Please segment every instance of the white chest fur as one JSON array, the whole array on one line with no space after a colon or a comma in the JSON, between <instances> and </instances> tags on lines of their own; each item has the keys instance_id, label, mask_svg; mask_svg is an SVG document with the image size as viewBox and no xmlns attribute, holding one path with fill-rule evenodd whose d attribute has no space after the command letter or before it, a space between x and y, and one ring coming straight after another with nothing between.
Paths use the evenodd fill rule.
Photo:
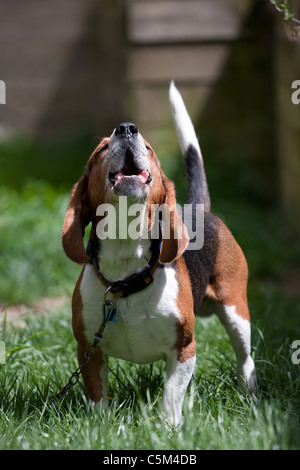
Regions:
<instances>
[{"instance_id":1,"label":"white chest fur","mask_svg":"<svg viewBox=\"0 0 300 470\"><path fill-rule=\"evenodd\" d=\"M176 325L180 315L177 305L178 284L174 267L165 266L155 271L153 283L143 290L126 298L118 298L115 303L118 313L116 323L109 322L106 327L100 347L107 355L138 363L145 363L165 358L168 352L174 347L177 337ZM102 306L104 295L104 288L98 279L92 266L86 266L82 280L80 289L83 305L83 318L87 340L91 342L103 319L102 312Z\"/></svg>"}]
</instances>

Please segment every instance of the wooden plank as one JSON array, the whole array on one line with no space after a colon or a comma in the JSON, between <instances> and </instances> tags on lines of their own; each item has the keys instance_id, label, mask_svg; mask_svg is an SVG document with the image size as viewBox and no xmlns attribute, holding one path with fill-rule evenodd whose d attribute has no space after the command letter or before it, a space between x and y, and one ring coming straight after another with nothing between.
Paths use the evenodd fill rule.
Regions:
<instances>
[{"instance_id":1,"label":"wooden plank","mask_svg":"<svg viewBox=\"0 0 300 470\"><path fill-rule=\"evenodd\" d=\"M85 25L85 20L88 16L90 0L83 4L82 0L65 0L63 5L59 0L52 0L52 2L41 2L37 0L29 0L22 2L14 1L1 3L0 28L0 78L5 81L7 88L7 102L5 106L0 107L0 123L5 132L33 134L38 120L50 104L70 58L73 45L78 43L82 36Z\"/></svg>"},{"instance_id":2,"label":"wooden plank","mask_svg":"<svg viewBox=\"0 0 300 470\"><path fill-rule=\"evenodd\" d=\"M135 48L130 52L128 68L128 72L129 80L138 81L169 81L173 79L184 81L212 82L218 78L229 51L226 45L208 44L210 45L171 46Z\"/></svg>"},{"instance_id":3,"label":"wooden plank","mask_svg":"<svg viewBox=\"0 0 300 470\"><path fill-rule=\"evenodd\" d=\"M102 135L110 133L117 123L123 121L123 104L126 93L125 73L126 65L126 50L124 2L117 0L102 0L98 2L91 0L72 0L45 2L37 0L29 0L22 2L14 1L1 3L0 28L0 78L7 84L7 104L0 108L0 126L12 132L27 132L42 139L55 137L87 128L93 133ZM109 63L108 67L102 65Z\"/></svg>"},{"instance_id":4,"label":"wooden plank","mask_svg":"<svg viewBox=\"0 0 300 470\"><path fill-rule=\"evenodd\" d=\"M82 31L83 20L86 14L87 8L87 3L91 4L91 0L81 1L83 0L64 0L63 6L61 0L51 0L51 2L42 2L38 0L27 0L23 2L17 0L8 2L1 2L0 29L0 41L36 41L35 47L38 47L46 39L53 41L73 42L74 37L79 37Z\"/></svg>"},{"instance_id":5,"label":"wooden plank","mask_svg":"<svg viewBox=\"0 0 300 470\"><path fill-rule=\"evenodd\" d=\"M150 0L144 1L131 1L128 5L128 31L129 39L132 43L139 44L150 44L180 42L207 41L232 41L239 37L243 17L250 7L253 2L249 0L187 0L183 1L169 0L156 1Z\"/></svg>"}]
</instances>

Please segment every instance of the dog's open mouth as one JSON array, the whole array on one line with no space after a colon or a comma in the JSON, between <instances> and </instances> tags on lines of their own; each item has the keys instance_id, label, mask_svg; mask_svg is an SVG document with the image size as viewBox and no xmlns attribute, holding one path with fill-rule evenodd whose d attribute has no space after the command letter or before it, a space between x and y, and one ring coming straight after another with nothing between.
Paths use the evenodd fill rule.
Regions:
<instances>
[{"instance_id":1,"label":"dog's open mouth","mask_svg":"<svg viewBox=\"0 0 300 470\"><path fill-rule=\"evenodd\" d=\"M110 172L108 178L113 187L116 187L120 181L125 179L133 184L145 185L150 183L152 179L151 173L147 170L138 168L135 163L132 153L129 148L126 152L125 161L123 167L119 171L115 172Z\"/></svg>"}]
</instances>

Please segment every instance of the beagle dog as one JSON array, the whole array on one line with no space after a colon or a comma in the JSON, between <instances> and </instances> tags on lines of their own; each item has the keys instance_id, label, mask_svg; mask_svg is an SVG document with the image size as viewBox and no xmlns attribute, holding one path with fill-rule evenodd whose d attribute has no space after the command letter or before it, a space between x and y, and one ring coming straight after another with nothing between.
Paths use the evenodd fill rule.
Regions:
<instances>
[{"instance_id":1,"label":"beagle dog","mask_svg":"<svg viewBox=\"0 0 300 470\"><path fill-rule=\"evenodd\" d=\"M101 324L105 324L89 362L82 371L85 387L92 401L101 402L105 408L108 403L108 356L142 364L164 359L166 365L166 377L162 403L162 412L167 422L177 426L181 421L184 396L195 369L196 342L194 335L195 315L216 313L228 334L236 356L238 384L243 387L255 388L255 366L250 354L250 320L247 299L247 264L242 251L229 230L220 219L210 212L210 201L201 151L194 129L180 94L172 81L169 94L171 106L188 177L188 202L193 209L193 217L197 215L196 207L202 208L203 223L201 229L204 243L194 250L184 217L176 203L174 184L163 172L155 152L149 143L143 138L134 124L127 122L118 125L109 138L103 138L89 159L83 175L73 188L62 231L63 247L67 256L75 262L84 265L74 290L72 301L72 326L78 345L78 362L82 363ZM137 203L140 213L139 224L135 224L137 236L124 236L128 227L134 220L130 212ZM168 224L160 214L155 218L158 224L157 236L153 237L153 215L162 206L168 207ZM104 216L112 207L117 221L111 220L113 236L108 236L108 222ZM88 247L84 247L83 238L86 226L91 223ZM128 209L128 217L124 217L124 199Z\"/></svg>"}]
</instances>

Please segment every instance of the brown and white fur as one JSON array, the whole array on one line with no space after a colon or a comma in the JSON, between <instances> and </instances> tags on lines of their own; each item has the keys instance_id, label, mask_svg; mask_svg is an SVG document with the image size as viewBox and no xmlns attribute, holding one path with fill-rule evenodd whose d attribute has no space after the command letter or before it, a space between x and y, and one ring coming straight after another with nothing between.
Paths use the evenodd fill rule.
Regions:
<instances>
[{"instance_id":1,"label":"brown and white fur","mask_svg":"<svg viewBox=\"0 0 300 470\"><path fill-rule=\"evenodd\" d=\"M99 280L94 267L89 261L83 243L84 228L91 222L91 236L96 246L99 266L105 277L111 281L123 279L142 270L149 263L151 240L140 237L136 240L128 239L112 239L98 240L95 229L102 216L97 215L98 206L105 203L113 204L118 214L120 196L127 196L128 206L136 203L143 204L145 221L150 226L151 204L167 204L171 210L170 237L163 239L158 267L153 274L153 282L144 289L125 298L118 297L115 304L118 311L117 321L108 323L99 347L82 373L87 393L94 402L101 402L105 408L108 403L108 357L110 356L141 364L163 359L166 364L166 379L162 402L163 412L168 422L177 425L181 422L183 398L195 368L196 346L194 335L195 314L201 314L201 306L217 314L228 334L236 355L238 380L240 385L255 388L255 366L250 354L250 320L247 302L247 264L242 251L231 233L221 220L210 212L210 203L201 151L191 122L180 94L172 82L170 89L170 100L176 127L185 162L189 185L189 202L193 204L204 204L204 246L196 251L186 249L190 239L176 207L174 183L164 175L154 150L143 138L132 123L123 123L114 130L110 138L104 138L92 154L81 179L74 185L63 228L63 246L66 253L73 261L84 265L75 288L72 301L74 335L78 343L78 362L83 363L85 353L103 319L102 304L106 287ZM174 236L177 229L183 236L178 239Z\"/></svg>"}]
</instances>

